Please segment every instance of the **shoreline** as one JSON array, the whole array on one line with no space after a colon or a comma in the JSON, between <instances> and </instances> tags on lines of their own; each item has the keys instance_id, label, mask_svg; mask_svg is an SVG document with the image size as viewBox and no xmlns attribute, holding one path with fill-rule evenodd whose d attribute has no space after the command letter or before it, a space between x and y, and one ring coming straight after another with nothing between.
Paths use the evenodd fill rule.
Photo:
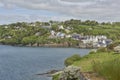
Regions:
<instances>
[{"instance_id":1,"label":"shoreline","mask_svg":"<svg viewBox=\"0 0 120 80\"><path fill-rule=\"evenodd\" d=\"M33 45L29 44L25 45L21 44L6 44L0 43L0 45L12 46L21 47L36 47L49 48L76 48L80 49L78 48L83 49L98 49L98 47L88 46L80 46L82 45L78 46L70 45L69 46L64 44L38 44L40 45L34 44Z\"/></svg>"}]
</instances>

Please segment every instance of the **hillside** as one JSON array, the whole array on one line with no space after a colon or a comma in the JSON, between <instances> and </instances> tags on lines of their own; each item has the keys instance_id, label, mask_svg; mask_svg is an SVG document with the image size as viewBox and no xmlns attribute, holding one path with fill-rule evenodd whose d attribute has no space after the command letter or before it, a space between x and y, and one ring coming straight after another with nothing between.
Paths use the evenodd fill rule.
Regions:
<instances>
[{"instance_id":1,"label":"hillside","mask_svg":"<svg viewBox=\"0 0 120 80\"><path fill-rule=\"evenodd\" d=\"M110 40L111 38L111 41L118 40L120 39L120 32L119 34L120 28L120 22L116 22L110 23L111 22L104 23L106 22L100 23L96 22L98 21L94 21L86 20L87 21L75 20L72 19L67 21L61 22L54 21L46 22L36 22L30 23L22 22L14 23L6 25L1 25L0 28L0 43L2 44L19 45L26 45L37 46L41 46L43 44L63 44L69 46L78 46L84 41L80 39L90 38L94 39L95 37L100 36L101 36L102 39L102 35L103 36ZM91 41L89 39L89 45Z\"/></svg>"}]
</instances>

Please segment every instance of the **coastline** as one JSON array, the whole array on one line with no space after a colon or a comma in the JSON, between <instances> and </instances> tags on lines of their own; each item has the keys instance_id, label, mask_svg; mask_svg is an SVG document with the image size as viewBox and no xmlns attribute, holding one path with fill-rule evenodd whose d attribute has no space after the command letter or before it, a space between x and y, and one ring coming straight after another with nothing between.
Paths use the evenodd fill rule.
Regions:
<instances>
[{"instance_id":1,"label":"coastline","mask_svg":"<svg viewBox=\"0 0 120 80\"><path fill-rule=\"evenodd\" d=\"M52 48L74 48L87 49L98 49L98 47L94 47L91 45L70 45L62 43L63 44L55 44L57 43L51 44L36 44L38 43L32 44L25 44L27 45L21 44L9 44L3 43L5 44L1 43L0 44L1 45L7 45L12 46L25 47L39 47Z\"/></svg>"}]
</instances>

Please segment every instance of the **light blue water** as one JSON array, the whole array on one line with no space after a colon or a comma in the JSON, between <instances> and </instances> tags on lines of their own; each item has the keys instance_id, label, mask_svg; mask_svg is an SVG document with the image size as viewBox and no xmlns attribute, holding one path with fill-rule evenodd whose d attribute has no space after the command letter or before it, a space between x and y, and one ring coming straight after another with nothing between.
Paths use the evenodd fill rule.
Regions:
<instances>
[{"instance_id":1,"label":"light blue water","mask_svg":"<svg viewBox=\"0 0 120 80\"><path fill-rule=\"evenodd\" d=\"M76 53L82 55L82 56L88 54L89 50L90 49L83 49L67 48L43 48L37 47L39 48L25 47L18 47L6 46L0 45L0 80L50 80L52 79L45 76L38 76L34 74L43 73L53 69L60 69L64 67L64 62L65 58L66 58Z\"/></svg>"}]
</instances>

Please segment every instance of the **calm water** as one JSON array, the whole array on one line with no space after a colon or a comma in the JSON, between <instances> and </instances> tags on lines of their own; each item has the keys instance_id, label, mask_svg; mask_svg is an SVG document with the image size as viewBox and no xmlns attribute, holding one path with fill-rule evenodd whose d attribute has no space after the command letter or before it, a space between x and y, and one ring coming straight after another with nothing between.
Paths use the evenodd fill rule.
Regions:
<instances>
[{"instance_id":1,"label":"calm water","mask_svg":"<svg viewBox=\"0 0 120 80\"><path fill-rule=\"evenodd\" d=\"M45 76L38 76L34 74L43 73L50 70L55 69L60 69L64 67L64 62L65 58L66 58L74 54L75 53L82 55L82 56L88 54L89 50L87 49L83 49L67 48L38 48L18 47L6 46L2 46L1 44L0 49L0 80L51 80L51 79Z\"/></svg>"}]
</instances>

